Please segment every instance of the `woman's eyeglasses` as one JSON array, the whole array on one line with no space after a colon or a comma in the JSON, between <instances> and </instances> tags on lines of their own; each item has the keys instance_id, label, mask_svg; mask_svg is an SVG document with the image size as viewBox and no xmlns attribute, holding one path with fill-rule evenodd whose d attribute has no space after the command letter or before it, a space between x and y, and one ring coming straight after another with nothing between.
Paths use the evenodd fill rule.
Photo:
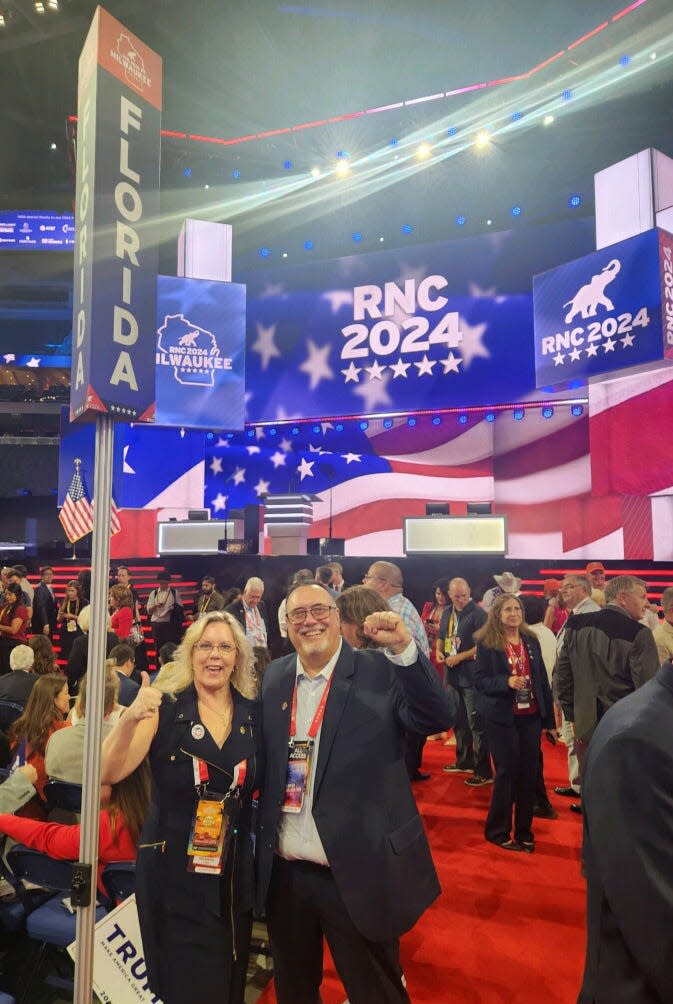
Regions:
<instances>
[{"instance_id":1,"label":"woman's eyeglasses","mask_svg":"<svg viewBox=\"0 0 673 1004\"><path fill-rule=\"evenodd\" d=\"M236 650L236 646L229 643L224 643L216 644L209 642L199 642L195 647L198 652L205 655L213 653L216 650L223 655L227 655L230 654Z\"/></svg>"}]
</instances>

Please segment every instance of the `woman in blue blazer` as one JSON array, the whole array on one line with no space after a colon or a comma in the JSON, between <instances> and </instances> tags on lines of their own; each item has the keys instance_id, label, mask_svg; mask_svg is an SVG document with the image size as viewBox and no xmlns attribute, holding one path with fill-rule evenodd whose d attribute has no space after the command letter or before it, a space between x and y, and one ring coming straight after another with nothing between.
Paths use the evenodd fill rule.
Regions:
<instances>
[{"instance_id":1,"label":"woman in blue blazer","mask_svg":"<svg viewBox=\"0 0 673 1004\"><path fill-rule=\"evenodd\" d=\"M523 606L519 598L510 594L501 594L490 609L487 622L474 636L478 643L474 679L477 692L477 709L484 719L488 742L496 770L491 802L485 828L486 839L507 850L534 852L532 824L539 759L541 729L554 730L553 702L538 640L525 623ZM514 810L514 836L512 840L512 810Z\"/></svg>"}]
</instances>

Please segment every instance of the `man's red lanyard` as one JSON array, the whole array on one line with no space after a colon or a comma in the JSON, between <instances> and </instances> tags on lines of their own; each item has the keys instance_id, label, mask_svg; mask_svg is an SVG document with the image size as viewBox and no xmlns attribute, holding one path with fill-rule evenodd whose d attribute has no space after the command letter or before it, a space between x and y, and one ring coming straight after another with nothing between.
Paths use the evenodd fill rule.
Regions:
<instances>
[{"instance_id":1,"label":"man's red lanyard","mask_svg":"<svg viewBox=\"0 0 673 1004\"><path fill-rule=\"evenodd\" d=\"M312 721L307 732L307 738L314 741L322 722L324 715L328 696L332 680L334 674L332 672L324 688L322 696ZM297 730L297 682L295 682L292 701L290 724L290 744L293 741Z\"/></svg>"}]
</instances>

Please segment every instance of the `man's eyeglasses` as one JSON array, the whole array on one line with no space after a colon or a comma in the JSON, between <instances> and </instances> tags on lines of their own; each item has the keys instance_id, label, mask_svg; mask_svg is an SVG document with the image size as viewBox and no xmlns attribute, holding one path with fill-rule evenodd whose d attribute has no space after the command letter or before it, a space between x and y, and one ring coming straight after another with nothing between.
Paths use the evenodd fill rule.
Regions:
<instances>
[{"instance_id":1,"label":"man's eyeglasses","mask_svg":"<svg viewBox=\"0 0 673 1004\"><path fill-rule=\"evenodd\" d=\"M236 650L236 646L230 643L223 643L217 644L201 641L195 647L198 652L205 655L213 653L215 650L219 651L222 655L226 655L230 654Z\"/></svg>"},{"instance_id":2,"label":"man's eyeglasses","mask_svg":"<svg viewBox=\"0 0 673 1004\"><path fill-rule=\"evenodd\" d=\"M321 604L315 604L310 607L300 607L286 613L287 620L294 625L303 623L309 613L314 620L323 621L329 619L330 612L337 608L333 605Z\"/></svg>"},{"instance_id":3,"label":"man's eyeglasses","mask_svg":"<svg viewBox=\"0 0 673 1004\"><path fill-rule=\"evenodd\" d=\"M384 577L378 575L372 574L367 573L363 578L363 583L367 581L372 579L380 581L387 581Z\"/></svg>"}]
</instances>

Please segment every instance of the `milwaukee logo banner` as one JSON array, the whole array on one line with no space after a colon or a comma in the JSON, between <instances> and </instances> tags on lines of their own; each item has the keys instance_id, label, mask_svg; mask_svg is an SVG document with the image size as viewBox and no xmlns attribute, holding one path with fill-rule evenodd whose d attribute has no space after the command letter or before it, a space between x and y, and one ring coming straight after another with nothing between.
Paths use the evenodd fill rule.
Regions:
<instances>
[{"instance_id":1,"label":"milwaukee logo banner","mask_svg":"<svg viewBox=\"0 0 673 1004\"><path fill-rule=\"evenodd\" d=\"M92 420L100 412L122 421L153 421L155 404L156 292L158 253L158 230L162 59L98 6L79 61L77 164L73 300L73 337L70 418Z\"/></svg>"}]
</instances>

